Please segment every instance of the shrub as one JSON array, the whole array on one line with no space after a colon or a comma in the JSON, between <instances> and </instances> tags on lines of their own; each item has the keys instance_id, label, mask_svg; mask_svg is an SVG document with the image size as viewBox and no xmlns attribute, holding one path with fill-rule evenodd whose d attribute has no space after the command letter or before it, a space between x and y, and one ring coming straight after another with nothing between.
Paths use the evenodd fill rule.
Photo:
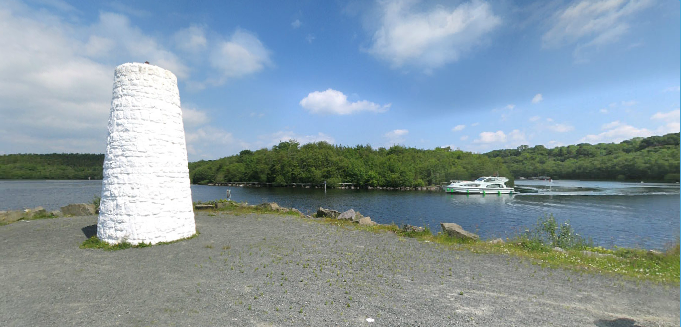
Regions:
<instances>
[{"instance_id":1,"label":"shrub","mask_svg":"<svg viewBox=\"0 0 681 327\"><path fill-rule=\"evenodd\" d=\"M593 242L584 238L576 233L568 221L565 222L559 226L552 214L539 218L535 227L533 230L527 230L523 235L519 236L517 241L526 247L537 250L558 247L565 249L574 249L578 250L593 246Z\"/></svg>"}]
</instances>

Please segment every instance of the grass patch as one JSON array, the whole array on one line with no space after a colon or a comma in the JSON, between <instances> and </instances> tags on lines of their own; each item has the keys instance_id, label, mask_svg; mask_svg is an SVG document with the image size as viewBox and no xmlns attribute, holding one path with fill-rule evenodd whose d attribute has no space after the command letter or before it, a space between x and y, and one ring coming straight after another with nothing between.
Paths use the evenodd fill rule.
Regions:
<instances>
[{"instance_id":1,"label":"grass patch","mask_svg":"<svg viewBox=\"0 0 681 327\"><path fill-rule=\"evenodd\" d=\"M127 249L132 248L143 248L150 247L153 245L150 243L144 243L142 242L135 245L125 241L121 242L117 244L110 244L101 240L96 237L98 236L92 236L83 242L78 248L85 249L101 249L107 251L111 251ZM171 244L191 239L198 237L199 231L193 235L189 237L180 239L174 241L166 242L161 242L154 244L154 246Z\"/></svg>"},{"instance_id":2,"label":"grass patch","mask_svg":"<svg viewBox=\"0 0 681 327\"><path fill-rule=\"evenodd\" d=\"M250 205L246 203L239 203L234 201L223 199L211 201L203 202L200 201L193 204L196 205L212 205L213 209L201 210L213 212L215 211L229 213L234 215L251 214L266 214L289 215L299 217L304 216L299 210L281 207L273 203L265 203L258 205Z\"/></svg>"}]
</instances>

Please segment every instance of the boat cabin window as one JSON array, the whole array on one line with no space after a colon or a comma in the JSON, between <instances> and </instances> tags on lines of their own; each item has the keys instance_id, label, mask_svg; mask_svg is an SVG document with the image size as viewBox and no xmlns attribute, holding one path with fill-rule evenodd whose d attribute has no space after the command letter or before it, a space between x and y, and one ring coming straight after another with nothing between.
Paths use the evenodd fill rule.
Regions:
<instances>
[{"instance_id":1,"label":"boat cabin window","mask_svg":"<svg viewBox=\"0 0 681 327\"><path fill-rule=\"evenodd\" d=\"M491 184L486 187L488 188L502 188L501 184Z\"/></svg>"}]
</instances>

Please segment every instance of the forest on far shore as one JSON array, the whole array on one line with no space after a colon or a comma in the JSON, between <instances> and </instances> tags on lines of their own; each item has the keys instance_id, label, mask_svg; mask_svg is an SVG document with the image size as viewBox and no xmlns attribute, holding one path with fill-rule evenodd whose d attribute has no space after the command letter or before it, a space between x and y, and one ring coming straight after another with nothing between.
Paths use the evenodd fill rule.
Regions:
<instances>
[{"instance_id":1,"label":"forest on far shore","mask_svg":"<svg viewBox=\"0 0 681 327\"><path fill-rule=\"evenodd\" d=\"M325 180L331 188L340 183L350 183L362 187L414 187L436 185L456 179L474 179L481 176L495 174L508 177L512 181L519 177L548 176L557 179L659 181L679 182L679 132L665 135L631 139L619 143L581 144L557 147L548 149L541 145L530 147L525 145L512 149L495 150L484 154L479 154L447 148L424 150L396 145L389 148L374 148L369 145L360 145L349 147L319 142L302 145L293 140L281 142L275 146L254 151L244 149L239 154L215 160L191 162L189 168L191 182L198 184L236 182L249 182L270 183L276 187L297 183L322 184ZM104 154L74 154L18 154L0 155L0 179L101 179Z\"/></svg>"}]
</instances>

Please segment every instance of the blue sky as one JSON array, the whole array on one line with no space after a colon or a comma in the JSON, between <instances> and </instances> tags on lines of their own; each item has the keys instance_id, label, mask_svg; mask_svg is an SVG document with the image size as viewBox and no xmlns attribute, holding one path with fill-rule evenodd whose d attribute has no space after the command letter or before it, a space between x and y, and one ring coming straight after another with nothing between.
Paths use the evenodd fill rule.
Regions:
<instances>
[{"instance_id":1,"label":"blue sky","mask_svg":"<svg viewBox=\"0 0 681 327\"><path fill-rule=\"evenodd\" d=\"M349 146L365 144L383 148L396 144L425 149L445 146L481 153L496 149L542 144L548 147L581 143L617 142L634 137L679 132L680 30L680 1L645 0L541 1L191 1L66 1L58 0L0 1L0 153L104 153L114 68L121 63L150 61L177 74L190 161L222 158L246 149L257 150L292 138L302 143L321 141Z\"/></svg>"}]
</instances>

